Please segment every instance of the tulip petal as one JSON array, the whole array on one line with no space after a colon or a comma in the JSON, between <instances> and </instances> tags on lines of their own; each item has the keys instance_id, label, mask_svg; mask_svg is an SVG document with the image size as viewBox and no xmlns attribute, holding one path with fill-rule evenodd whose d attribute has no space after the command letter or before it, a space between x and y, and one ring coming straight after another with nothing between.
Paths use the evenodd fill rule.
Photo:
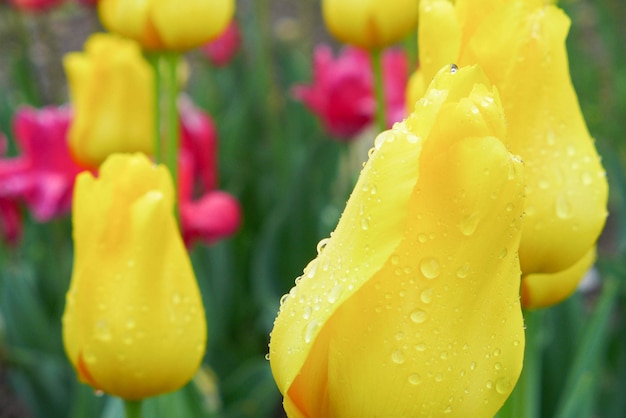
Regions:
<instances>
[{"instance_id":1,"label":"tulip petal","mask_svg":"<svg viewBox=\"0 0 626 418\"><path fill-rule=\"evenodd\" d=\"M105 160L97 180L88 173L80 174L76 183L73 216L75 249L74 268L63 321L64 343L68 356L76 368L81 379L99 389L126 399L139 399L176 390L191 379L203 356L206 338L206 326L201 299L190 262L173 214L174 192L169 174L164 166L155 166L143 155L126 155L116 154Z\"/></svg>"},{"instance_id":2,"label":"tulip petal","mask_svg":"<svg viewBox=\"0 0 626 418\"><path fill-rule=\"evenodd\" d=\"M501 134L504 127L499 99L477 66L451 72L449 67L440 72L407 121L380 135L334 233L281 305L270 343L270 359L274 376L285 397L284 406L289 416L397 416L433 416L448 413L452 416L486 416L495 414L510 392L521 370L524 337L518 293L520 271L516 251L521 233L523 181L521 163L511 156L495 134Z\"/></svg>"},{"instance_id":3,"label":"tulip petal","mask_svg":"<svg viewBox=\"0 0 626 418\"><path fill-rule=\"evenodd\" d=\"M517 4L502 8L485 19L465 51L467 55L461 58L461 62L480 62L489 78L499 89L507 118L509 135L507 144L513 153L519 154L525 162L527 177L525 220L520 256L523 274L556 272L568 268L583 257L598 238L605 222L608 188L605 174L581 113L576 95L570 80L565 43L570 21L562 11L553 6L528 9Z\"/></svg>"}]
</instances>

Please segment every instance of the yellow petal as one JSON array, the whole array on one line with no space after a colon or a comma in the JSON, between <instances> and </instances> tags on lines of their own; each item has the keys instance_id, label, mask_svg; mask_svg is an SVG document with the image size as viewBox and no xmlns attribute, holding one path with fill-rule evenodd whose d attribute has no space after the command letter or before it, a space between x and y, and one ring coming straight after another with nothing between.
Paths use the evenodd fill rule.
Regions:
<instances>
[{"instance_id":1,"label":"yellow petal","mask_svg":"<svg viewBox=\"0 0 626 418\"><path fill-rule=\"evenodd\" d=\"M418 2L413 0L322 0L322 11L325 23L330 33L340 41L352 44L365 49L381 48L401 40L417 27Z\"/></svg>"},{"instance_id":2,"label":"yellow petal","mask_svg":"<svg viewBox=\"0 0 626 418\"><path fill-rule=\"evenodd\" d=\"M495 135L501 134L504 126L499 98L478 68L464 68L451 75L449 67L440 72L407 121L378 136L374 150L361 175L337 227L282 304L272 334L269 351L272 370L284 398L285 409L290 417L411 416L493 416L510 393L521 370L524 340L519 296L519 264L515 252L520 238L523 184L521 163L513 158Z\"/></svg>"},{"instance_id":3,"label":"yellow petal","mask_svg":"<svg viewBox=\"0 0 626 418\"><path fill-rule=\"evenodd\" d=\"M137 152L152 153L154 140L153 105L154 100L153 83L154 75L149 65L144 59L138 46L135 42L114 35L102 34L93 34L85 44L85 52L68 54L64 60L64 64L68 78L74 114L69 133L70 148L76 160L87 167L96 167L104 161L108 155L117 152Z\"/></svg>"},{"instance_id":4,"label":"yellow petal","mask_svg":"<svg viewBox=\"0 0 626 418\"><path fill-rule=\"evenodd\" d=\"M164 49L175 50L185 50L197 47L218 36L226 27L233 17L235 6L234 0L185 0L184 7L179 0L153 0L150 14L151 20L163 43Z\"/></svg>"},{"instance_id":5,"label":"yellow petal","mask_svg":"<svg viewBox=\"0 0 626 418\"><path fill-rule=\"evenodd\" d=\"M553 273L570 267L593 247L605 223L608 189L605 174L581 113L570 79L565 44L570 21L562 11L553 6L523 7L518 4L503 7L485 19L465 50L466 55L461 58L462 63L479 63L499 90L505 110L509 132L507 144L512 152L521 156L525 164L527 177L525 220L520 255L524 275L536 273Z\"/></svg>"},{"instance_id":6,"label":"yellow petal","mask_svg":"<svg viewBox=\"0 0 626 418\"><path fill-rule=\"evenodd\" d=\"M206 327L201 298L190 263L173 214L174 195L169 173L163 166L155 167L144 155L113 155L102 166L97 180L86 172L78 177L75 190L73 217L75 250L74 267L63 320L63 334L66 351L80 378L95 388L126 399L139 399L176 390L190 380L200 364L205 349Z\"/></svg>"},{"instance_id":7,"label":"yellow petal","mask_svg":"<svg viewBox=\"0 0 626 418\"><path fill-rule=\"evenodd\" d=\"M595 247L586 253L583 257L568 268L555 273L545 274L531 274L523 277L521 292L522 300L522 305L527 309L536 309L550 306L560 302L570 296L576 290L581 279L589 270L595 261L596 257L596 252Z\"/></svg>"}]
</instances>

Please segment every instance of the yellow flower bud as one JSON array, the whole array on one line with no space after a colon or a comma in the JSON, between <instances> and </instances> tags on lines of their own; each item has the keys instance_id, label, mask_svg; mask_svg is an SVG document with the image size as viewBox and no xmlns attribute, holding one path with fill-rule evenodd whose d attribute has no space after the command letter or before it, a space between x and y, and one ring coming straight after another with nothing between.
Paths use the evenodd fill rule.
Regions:
<instances>
[{"instance_id":1,"label":"yellow flower bud","mask_svg":"<svg viewBox=\"0 0 626 418\"><path fill-rule=\"evenodd\" d=\"M154 75L150 66L145 60L138 45L134 42L114 35L104 34L94 34L85 43L85 52L68 53L63 60L67 75L74 114L69 133L70 149L76 161L87 167L98 167L111 154L117 152L137 152L152 153L154 138Z\"/></svg>"},{"instance_id":2,"label":"yellow flower bud","mask_svg":"<svg viewBox=\"0 0 626 418\"><path fill-rule=\"evenodd\" d=\"M523 159L526 169L526 199L525 218L520 251L525 295L523 302L525 307L539 307L558 303L574 291L584 272L582 266L592 265L595 243L604 225L607 213L608 186L605 173L585 123L570 79L565 41L570 21L560 9L542 0L507 1L501 0L422 0L420 7L419 47L421 67L419 76L414 76L409 94L414 99L421 97L426 82L444 65L453 61L460 65L479 64L497 88L501 96L508 127L507 147ZM553 291L560 281L562 291ZM440 48L444 42L455 47Z\"/></svg>"},{"instance_id":3,"label":"yellow flower bud","mask_svg":"<svg viewBox=\"0 0 626 418\"><path fill-rule=\"evenodd\" d=\"M365 49L382 48L400 40L416 29L418 13L418 0L322 0L322 11L325 23L330 33L339 40Z\"/></svg>"},{"instance_id":4,"label":"yellow flower bud","mask_svg":"<svg viewBox=\"0 0 626 418\"><path fill-rule=\"evenodd\" d=\"M520 240L524 182L522 164L508 152L500 139L507 135L499 96L478 67L446 68L439 73L408 119L379 135L334 233L318 245L318 256L305 268L295 287L283 298L270 340L271 369L284 399L284 406L289 417L408 417L425 416L482 417L493 416L511 392L521 371L524 345L523 323L519 298L520 270L516 251Z\"/></svg>"},{"instance_id":5,"label":"yellow flower bud","mask_svg":"<svg viewBox=\"0 0 626 418\"><path fill-rule=\"evenodd\" d=\"M232 19L235 8L234 0L153 0L140 1L116 0L99 0L98 5L99 15L104 26L111 31L133 39L140 43L147 50L162 50L183 51L197 47L216 37L225 29Z\"/></svg>"},{"instance_id":6,"label":"yellow flower bud","mask_svg":"<svg viewBox=\"0 0 626 418\"><path fill-rule=\"evenodd\" d=\"M76 182L73 206L73 229L75 248L74 267L63 320L63 337L66 352L80 379L98 390L127 399L140 399L176 390L191 379L199 366L205 350L206 326L202 301L189 258L181 238L173 212L175 197L171 178L165 166L155 166L142 154L110 156L101 167L98 179L86 172L79 175Z\"/></svg>"}]
</instances>

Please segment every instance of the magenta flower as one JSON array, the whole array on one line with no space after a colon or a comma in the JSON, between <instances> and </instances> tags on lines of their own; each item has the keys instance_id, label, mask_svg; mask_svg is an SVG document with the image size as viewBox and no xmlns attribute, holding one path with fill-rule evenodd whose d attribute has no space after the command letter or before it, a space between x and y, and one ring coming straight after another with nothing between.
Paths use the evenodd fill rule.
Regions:
<instances>
[{"instance_id":1,"label":"magenta flower","mask_svg":"<svg viewBox=\"0 0 626 418\"><path fill-rule=\"evenodd\" d=\"M348 141L374 121L376 107L373 76L368 52L352 47L347 47L342 50L339 56L335 59L330 48L324 44L315 48L313 67L313 85L298 85L293 88L293 94L296 99L300 100L314 113L320 118L326 130L333 135ZM383 54L383 82L385 90L386 120L389 126L403 119L406 113L405 106L405 93L409 70L407 58L402 50L389 49Z\"/></svg>"},{"instance_id":2,"label":"magenta flower","mask_svg":"<svg viewBox=\"0 0 626 418\"><path fill-rule=\"evenodd\" d=\"M238 201L231 195L225 192L217 190L217 133L210 116L194 106L189 100L182 99L179 106L181 121L182 144L179 163L179 188L181 221L183 237L187 245L191 246L197 239L209 243L228 236L237 231L241 221L241 211Z\"/></svg>"},{"instance_id":3,"label":"magenta flower","mask_svg":"<svg viewBox=\"0 0 626 418\"><path fill-rule=\"evenodd\" d=\"M219 67L227 65L238 51L241 41L241 37L238 25L234 19L233 19L227 28L214 40L200 47L201 50L212 65Z\"/></svg>"},{"instance_id":4,"label":"magenta flower","mask_svg":"<svg viewBox=\"0 0 626 418\"><path fill-rule=\"evenodd\" d=\"M71 113L69 107L49 107L39 110L26 107L18 110L13 121L16 141L21 154L16 157L0 159L0 199L25 202L37 221L44 222L69 212L71 205L71 197L75 177L82 169L72 160L66 139Z\"/></svg>"},{"instance_id":5,"label":"magenta flower","mask_svg":"<svg viewBox=\"0 0 626 418\"><path fill-rule=\"evenodd\" d=\"M10 2L13 6L13 7L22 11L31 12L39 12L46 11L62 3L65 0L10 0Z\"/></svg>"}]
</instances>

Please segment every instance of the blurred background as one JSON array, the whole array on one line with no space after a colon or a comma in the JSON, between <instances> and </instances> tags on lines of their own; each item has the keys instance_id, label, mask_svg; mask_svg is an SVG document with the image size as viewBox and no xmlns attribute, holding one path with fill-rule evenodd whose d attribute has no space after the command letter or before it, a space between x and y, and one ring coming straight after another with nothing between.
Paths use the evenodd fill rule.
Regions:
<instances>
[{"instance_id":1,"label":"blurred background","mask_svg":"<svg viewBox=\"0 0 626 418\"><path fill-rule=\"evenodd\" d=\"M242 40L229 62L217 67L199 49L186 54L189 78L184 90L198 106L210 114L218 133L219 188L237 197L242 209L242 223L235 235L211 244L197 242L189 249L203 295L209 330L208 346L203 367L194 380L181 391L149 400L144 410L147 417L284 417L279 394L266 359L269 335L281 296L289 290L306 264L316 255L316 244L333 230L377 131L367 125L348 140L329 133L319 119L293 94L293 86L312 83L314 47L328 44L337 52L342 49L324 30L319 0L237 0L236 20ZM553 417L582 345L592 351L580 376L573 377L588 400L576 411L579 417L626 417L626 236L626 180L623 168L626 162L626 4L621 0L564 0L558 3L572 19L568 44L571 74L587 124L602 157L610 182L609 218L600 243L598 265L575 295L563 303L545 311L543 334L542 416ZM122 413L120 401L93 392L90 387L79 384L62 348L61 320L72 267L71 222L67 214L44 223L36 221L25 205L18 205L20 234L0 244L0 418L115 417ZM89 34L102 30L93 7L69 0L44 12L26 13L5 1L0 1L0 130L7 138L3 159L18 155L13 122L16 110L23 106L41 107L69 102L62 57L67 52L81 50ZM610 299L599 309L598 298L606 275L621 282ZM410 63L416 48L414 36L403 43Z\"/></svg>"}]
</instances>

